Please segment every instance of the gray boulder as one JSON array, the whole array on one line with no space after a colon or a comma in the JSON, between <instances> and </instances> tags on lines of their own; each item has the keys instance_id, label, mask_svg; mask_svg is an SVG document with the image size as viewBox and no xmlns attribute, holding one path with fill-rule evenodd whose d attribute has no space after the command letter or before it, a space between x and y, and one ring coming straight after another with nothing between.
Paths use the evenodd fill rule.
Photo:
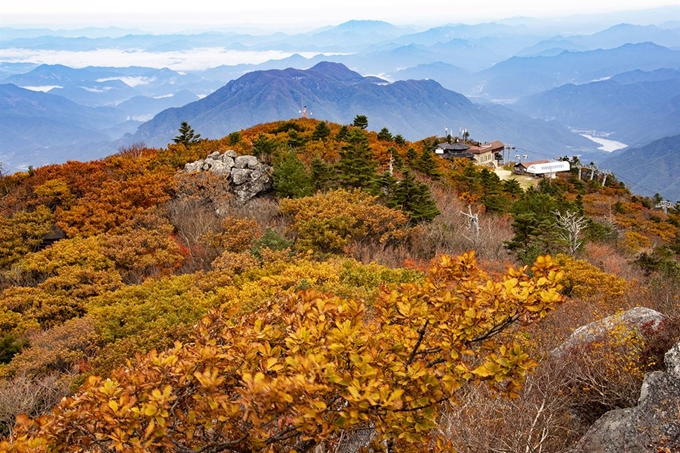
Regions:
<instances>
[{"instance_id":1,"label":"gray boulder","mask_svg":"<svg viewBox=\"0 0 680 453\"><path fill-rule=\"evenodd\" d=\"M273 186L273 170L270 166L260 163L254 155L238 156L232 149L222 154L214 152L207 156L206 159L186 164L183 171L188 172L209 171L214 174L230 178L231 182L230 192L234 194L236 201L242 204L262 193L272 190Z\"/></svg>"},{"instance_id":2,"label":"gray boulder","mask_svg":"<svg viewBox=\"0 0 680 453\"><path fill-rule=\"evenodd\" d=\"M245 173L247 181L239 185L234 184L233 193L237 202L242 204L253 198L260 193L265 193L271 191L273 187L273 180L272 176L273 172L273 168L269 167L258 175L260 176L254 177L254 175L259 172L254 172L250 170L245 170ZM239 169L232 169L232 180L233 182L234 173Z\"/></svg>"},{"instance_id":3,"label":"gray boulder","mask_svg":"<svg viewBox=\"0 0 680 453\"><path fill-rule=\"evenodd\" d=\"M680 451L680 342L665 354L666 372L659 371L646 374L642 386L638 403L636 407L611 411L607 413L595 422L574 448L571 453L634 453L673 452Z\"/></svg>"},{"instance_id":4,"label":"gray boulder","mask_svg":"<svg viewBox=\"0 0 680 453\"><path fill-rule=\"evenodd\" d=\"M565 352L579 348L600 340L623 324L627 329L633 329L647 341L654 341L663 333L662 329L667 317L661 313L645 307L636 307L623 313L610 316L602 320L591 323L576 329L568 339L549 354L554 358L562 356Z\"/></svg>"},{"instance_id":5,"label":"gray boulder","mask_svg":"<svg viewBox=\"0 0 680 453\"><path fill-rule=\"evenodd\" d=\"M218 175L229 176L231 172L232 167L231 167L226 164L221 160L215 160L211 162L211 166L210 171L213 173Z\"/></svg>"},{"instance_id":6,"label":"gray boulder","mask_svg":"<svg viewBox=\"0 0 680 453\"><path fill-rule=\"evenodd\" d=\"M256 157L248 155L240 156L235 158L235 167L239 169L256 169L259 163Z\"/></svg>"},{"instance_id":7,"label":"gray boulder","mask_svg":"<svg viewBox=\"0 0 680 453\"><path fill-rule=\"evenodd\" d=\"M233 184L238 186L250 181L250 175L251 171L246 169L236 168L231 169L231 180Z\"/></svg>"},{"instance_id":8,"label":"gray boulder","mask_svg":"<svg viewBox=\"0 0 680 453\"><path fill-rule=\"evenodd\" d=\"M203 162L204 161L200 160L199 161L187 163L185 164L184 171L188 173L192 173L201 171L203 163Z\"/></svg>"}]
</instances>

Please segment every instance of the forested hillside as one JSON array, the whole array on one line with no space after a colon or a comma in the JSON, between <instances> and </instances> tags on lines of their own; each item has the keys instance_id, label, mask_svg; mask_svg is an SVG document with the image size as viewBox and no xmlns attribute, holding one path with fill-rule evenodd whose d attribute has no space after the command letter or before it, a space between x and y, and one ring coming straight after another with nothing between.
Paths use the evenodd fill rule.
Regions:
<instances>
[{"instance_id":1,"label":"forested hillside","mask_svg":"<svg viewBox=\"0 0 680 453\"><path fill-rule=\"evenodd\" d=\"M611 174L604 180L576 170L521 185L467 159L442 159L433 152L439 137L409 143L396 131L368 132L369 119L359 114L350 126L304 118L263 124L206 141L184 124L174 143L157 150L136 144L102 160L40 167L25 173L0 174L0 430L2 451L155 451L205 452L356 451L357 443L373 451L569 451L595 420L611 409L635 406L644 372L663 368L663 353L678 340L680 223L679 208L654 209L659 200L633 195ZM588 357L568 350L557 358L553 352L579 326L639 305L656 310L667 317L654 340L619 332L591 344ZM213 157L228 161L228 155L257 157L239 160L249 169L272 176L271 187L242 204L234 194L237 175L227 177L203 163L200 171L184 171L186 164Z\"/></svg>"}]
</instances>

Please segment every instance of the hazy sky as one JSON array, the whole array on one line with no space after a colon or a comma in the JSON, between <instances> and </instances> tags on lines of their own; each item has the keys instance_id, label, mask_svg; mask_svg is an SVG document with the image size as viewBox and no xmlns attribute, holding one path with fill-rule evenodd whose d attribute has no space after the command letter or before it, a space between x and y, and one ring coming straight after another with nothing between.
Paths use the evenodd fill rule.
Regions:
<instances>
[{"instance_id":1,"label":"hazy sky","mask_svg":"<svg viewBox=\"0 0 680 453\"><path fill-rule=\"evenodd\" d=\"M475 0L468 2L443 2L439 0L345 0L332 2L321 0L280 0L276 1L254 0L237 1L233 0L194 0L190 1L148 0L118 0L114 1L82 0L9 0L0 2L0 25L101 26L111 25L156 28L162 24L177 26L190 26L198 24L217 26L251 25L301 27L313 27L339 23L351 19L379 19L398 24L439 24L465 21L469 22L518 16L543 17L582 13L595 13L626 10L647 9L663 5L680 5L680 0L578 0L555 2L547 0ZM667 18L667 20L679 20L680 18Z\"/></svg>"}]
</instances>

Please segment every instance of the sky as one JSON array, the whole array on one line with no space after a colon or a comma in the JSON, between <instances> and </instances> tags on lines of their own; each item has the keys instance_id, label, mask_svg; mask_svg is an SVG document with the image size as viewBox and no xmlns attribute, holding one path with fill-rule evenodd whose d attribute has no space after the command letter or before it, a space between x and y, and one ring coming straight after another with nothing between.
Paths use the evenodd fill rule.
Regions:
<instances>
[{"instance_id":1,"label":"sky","mask_svg":"<svg viewBox=\"0 0 680 453\"><path fill-rule=\"evenodd\" d=\"M604 13L614 11L648 9L663 5L680 5L680 0L578 0L555 2L543 0L477 0L470 2L443 2L439 0L344 0L340 1L304 0L267 1L263 0L232 1L200 0L185 1L157 0L118 0L114 1L82 0L10 0L0 2L0 26L48 26L52 27L111 26L133 26L148 30L165 26L175 29L194 26L221 27L275 26L280 29L314 27L337 24L352 19L378 19L397 24L424 25L428 23L476 22L517 16L548 17L576 14Z\"/></svg>"}]
</instances>

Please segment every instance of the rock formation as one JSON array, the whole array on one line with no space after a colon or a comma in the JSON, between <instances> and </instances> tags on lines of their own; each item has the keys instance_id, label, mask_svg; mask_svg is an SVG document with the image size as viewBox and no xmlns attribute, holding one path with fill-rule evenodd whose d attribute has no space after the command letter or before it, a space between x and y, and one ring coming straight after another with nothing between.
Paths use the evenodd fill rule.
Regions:
<instances>
[{"instance_id":1,"label":"rock formation","mask_svg":"<svg viewBox=\"0 0 680 453\"><path fill-rule=\"evenodd\" d=\"M603 339L606 335L623 326L627 329L633 329L647 342L654 342L659 336L663 334L663 326L668 317L654 310L643 307L636 307L623 313L610 316L602 320L598 321L582 326L575 330L569 338L557 348L551 352L551 357L558 357L567 351L577 349L583 346Z\"/></svg>"},{"instance_id":2,"label":"rock formation","mask_svg":"<svg viewBox=\"0 0 680 453\"><path fill-rule=\"evenodd\" d=\"M646 374L642 386L638 403L636 407L610 411L596 421L578 443L571 453L636 453L675 452L680 451L680 342L665 354L666 372L658 371Z\"/></svg>"},{"instance_id":3,"label":"rock formation","mask_svg":"<svg viewBox=\"0 0 680 453\"><path fill-rule=\"evenodd\" d=\"M215 174L224 176L230 180L230 190L238 203L243 204L257 195L271 190L273 186L273 168L259 161L255 156L246 155L240 156L232 149L223 153L213 152L204 159L185 164L184 172L191 172L209 171Z\"/></svg>"}]
</instances>

